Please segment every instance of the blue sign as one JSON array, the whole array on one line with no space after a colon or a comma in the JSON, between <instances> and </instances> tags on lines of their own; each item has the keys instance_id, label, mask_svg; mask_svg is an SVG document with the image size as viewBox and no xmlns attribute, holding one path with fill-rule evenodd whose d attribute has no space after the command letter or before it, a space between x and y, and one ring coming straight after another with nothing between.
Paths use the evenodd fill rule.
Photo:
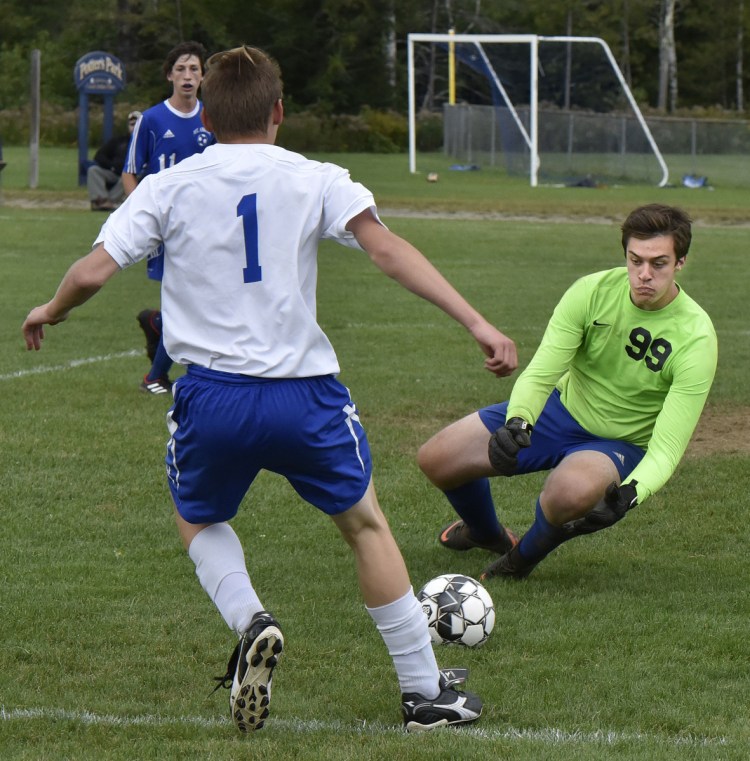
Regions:
<instances>
[{"instance_id":1,"label":"blue sign","mask_svg":"<svg viewBox=\"0 0 750 761\"><path fill-rule=\"evenodd\" d=\"M117 57L102 51L92 51L81 57L76 63L74 70L74 79L77 90L89 94L97 94L102 95L115 94L121 91L125 85L125 67Z\"/></svg>"},{"instance_id":2,"label":"blue sign","mask_svg":"<svg viewBox=\"0 0 750 761\"><path fill-rule=\"evenodd\" d=\"M103 96L104 107L103 137L105 142L111 138L113 131L113 111L114 97L125 87L125 67L117 57L102 51L94 51L86 54L77 61L74 70L74 81L79 94L79 112L78 135L79 158L78 179L79 185L85 185L87 169L91 162L88 157L89 95Z\"/></svg>"}]
</instances>

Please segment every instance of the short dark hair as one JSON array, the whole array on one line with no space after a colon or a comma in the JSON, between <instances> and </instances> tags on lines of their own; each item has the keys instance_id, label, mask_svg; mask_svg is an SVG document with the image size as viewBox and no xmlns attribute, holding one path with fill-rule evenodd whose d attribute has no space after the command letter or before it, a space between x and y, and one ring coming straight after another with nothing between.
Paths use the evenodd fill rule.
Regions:
<instances>
[{"instance_id":1,"label":"short dark hair","mask_svg":"<svg viewBox=\"0 0 750 761\"><path fill-rule=\"evenodd\" d=\"M677 207L654 203L639 207L632 211L621 226L623 251L627 256L627 250L630 239L634 238L644 240L656 237L669 235L673 237L675 254L678 260L687 257L692 238L692 220L685 211Z\"/></svg>"},{"instance_id":2,"label":"short dark hair","mask_svg":"<svg viewBox=\"0 0 750 761\"><path fill-rule=\"evenodd\" d=\"M201 43L194 41L187 41L179 44L172 49L168 54L163 64L163 73L166 78L169 75L176 62L183 56L195 56L199 59L201 66L201 72L204 73L205 67L205 60L207 52L205 48Z\"/></svg>"}]
</instances>

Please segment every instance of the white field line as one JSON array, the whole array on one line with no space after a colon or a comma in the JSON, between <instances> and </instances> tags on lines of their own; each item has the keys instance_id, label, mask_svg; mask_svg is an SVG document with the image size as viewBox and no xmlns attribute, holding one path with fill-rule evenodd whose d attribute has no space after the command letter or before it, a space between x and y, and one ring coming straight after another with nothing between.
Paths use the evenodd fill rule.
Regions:
<instances>
[{"instance_id":1,"label":"white field line","mask_svg":"<svg viewBox=\"0 0 750 761\"><path fill-rule=\"evenodd\" d=\"M513 740L539 742L550 745L568 744L613 746L622 743L647 743L677 747L699 748L703 747L728 746L734 744L726 737L703 737L692 734L678 735L598 730L592 732L568 731L552 728L533 729L464 727L456 731L479 740ZM208 718L197 716L169 716L151 715L121 716L51 708L23 708L7 709L0 704L0 722L16 722L32 720L50 720L93 725L121 727L146 726L191 726L210 729L232 726L228 718ZM343 722L315 720L309 721L278 718L272 718L267 725L299 734L307 734L323 731L330 731L379 736L404 734L401 726L361 722L347 724Z\"/></svg>"},{"instance_id":2,"label":"white field line","mask_svg":"<svg viewBox=\"0 0 750 761\"><path fill-rule=\"evenodd\" d=\"M40 374L49 374L76 368L81 366L114 360L123 358L141 356L144 350L132 349L127 351L72 360L59 365L44 365L3 374L0 374L0 381L12 380ZM344 326L348 329L365 328L377 328L381 330L390 328L402 330L405 325L401 324L396 325L388 324L359 323L349 323ZM750 335L750 331L724 331L723 335ZM421 323L415 326L421 329L438 327L433 323Z\"/></svg>"},{"instance_id":3,"label":"white field line","mask_svg":"<svg viewBox=\"0 0 750 761\"><path fill-rule=\"evenodd\" d=\"M9 380L26 377L31 375L52 373L72 369L80 366L110 361L116 359L139 356L143 354L143 350L132 349L128 351L104 355L72 360L63 364L54 366L40 366L0 375L0 381Z\"/></svg>"},{"instance_id":4,"label":"white field line","mask_svg":"<svg viewBox=\"0 0 750 761\"><path fill-rule=\"evenodd\" d=\"M76 368L81 366L114 360L123 358L140 356L144 353L140 348L122 352L71 360L59 365L44 365L3 374L0 374L0 381L12 380L40 374L49 374ZM402 330L405 324L351 323L347 323L344 327L348 329L354 329L363 328L383 330L394 329ZM750 331L742 330L738 331L719 331L724 336L745 336L750 335ZM439 326L432 323L420 323L413 326L422 329L432 329ZM543 329L538 326L533 326L537 329Z\"/></svg>"}]
</instances>

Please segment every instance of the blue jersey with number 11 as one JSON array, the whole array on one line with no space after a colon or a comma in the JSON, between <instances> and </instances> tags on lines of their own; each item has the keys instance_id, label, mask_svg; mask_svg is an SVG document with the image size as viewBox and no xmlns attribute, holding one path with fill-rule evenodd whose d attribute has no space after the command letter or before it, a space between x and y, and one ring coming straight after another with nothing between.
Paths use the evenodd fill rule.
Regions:
<instances>
[{"instance_id":1,"label":"blue jersey with number 11","mask_svg":"<svg viewBox=\"0 0 750 761\"><path fill-rule=\"evenodd\" d=\"M127 159L124 171L134 174L140 179L147 175L157 173L180 162L191 155L202 152L206 147L214 142L214 136L203 127L200 116L202 105L199 100L191 113L182 113L173 108L167 100L146 110L137 124L130 141Z\"/></svg>"}]
</instances>

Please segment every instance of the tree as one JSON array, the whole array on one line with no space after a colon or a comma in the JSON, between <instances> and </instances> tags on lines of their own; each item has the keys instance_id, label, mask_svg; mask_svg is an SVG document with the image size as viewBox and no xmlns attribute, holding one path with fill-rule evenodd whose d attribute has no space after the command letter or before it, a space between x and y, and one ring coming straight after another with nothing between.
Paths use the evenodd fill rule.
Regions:
<instances>
[{"instance_id":1,"label":"tree","mask_svg":"<svg viewBox=\"0 0 750 761\"><path fill-rule=\"evenodd\" d=\"M619 63L625 79L629 87L632 86L632 75L630 59L630 9L629 0L622 0L622 18L621 25L622 35L621 54Z\"/></svg>"},{"instance_id":2,"label":"tree","mask_svg":"<svg viewBox=\"0 0 750 761\"><path fill-rule=\"evenodd\" d=\"M677 106L677 63L674 30L675 0L661 0L661 10L659 26L659 93L657 106L660 111L668 110L673 113Z\"/></svg>"},{"instance_id":3,"label":"tree","mask_svg":"<svg viewBox=\"0 0 750 761\"><path fill-rule=\"evenodd\" d=\"M203 0L0 0L0 108L14 108L26 103L30 50L42 49L42 98L72 109L78 101L71 75L76 60L87 51L102 49L117 55L125 64L128 82L123 97L135 106L147 105L168 95L160 68L166 51L183 39L198 39L212 52L246 42L264 47L280 61L284 74L287 110L315 108L328 113L357 113L365 104L377 108L406 108L406 37L409 32L447 32L452 25L458 33L530 33L558 35L570 29L574 35L603 37L619 59L620 65L638 100L673 112L678 106L677 63L679 59L679 105L715 105L743 110L748 73L743 58L746 27L745 0L680 0L508 0L489 2L478 0L213 0L208 4ZM423 46L418 52L417 76L425 107L431 108L447 91L446 72L435 69L435 47ZM457 86L469 93L474 85L470 73L461 70ZM562 70L554 84L564 101L565 74ZM572 66L585 67L576 46L572 46ZM607 94L592 93L592 101Z\"/></svg>"},{"instance_id":4,"label":"tree","mask_svg":"<svg viewBox=\"0 0 750 761\"><path fill-rule=\"evenodd\" d=\"M745 23L744 0L739 0L738 5L737 39L736 50L736 108L738 112L744 112L744 107L743 68L744 54L744 27Z\"/></svg>"}]
</instances>

